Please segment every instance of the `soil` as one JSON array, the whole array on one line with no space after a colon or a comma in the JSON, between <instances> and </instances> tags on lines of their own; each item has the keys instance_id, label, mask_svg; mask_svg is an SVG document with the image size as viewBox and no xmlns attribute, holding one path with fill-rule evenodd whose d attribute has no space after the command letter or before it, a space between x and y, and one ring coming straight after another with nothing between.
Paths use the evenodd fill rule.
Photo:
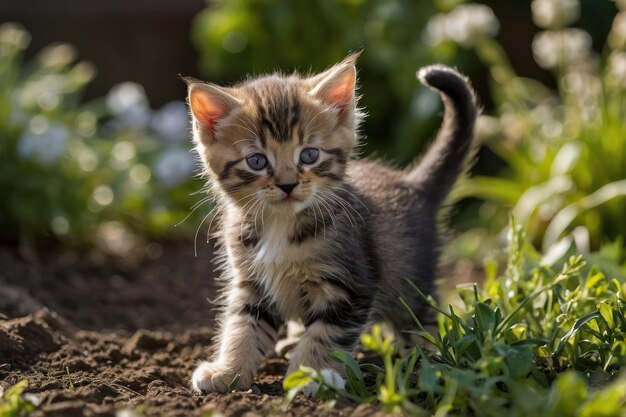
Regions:
<instances>
[{"instance_id":1,"label":"soil","mask_svg":"<svg viewBox=\"0 0 626 417\"><path fill-rule=\"evenodd\" d=\"M41 404L32 416L115 416L121 409L135 409L148 416L201 416L216 410L227 416L362 416L385 415L373 406L355 404L341 400L332 408L318 401L299 396L285 408L282 380L286 367L285 359L273 355L264 360L251 391L201 395L190 389L189 380L196 363L206 358L213 333L214 318L210 302L215 295L210 245L201 247L196 258L192 243L162 244L152 243L124 258L92 253L65 251L37 255L20 252L10 247L0 247L0 389L7 389L23 379L29 380L26 392L34 394Z\"/></svg>"}]
</instances>

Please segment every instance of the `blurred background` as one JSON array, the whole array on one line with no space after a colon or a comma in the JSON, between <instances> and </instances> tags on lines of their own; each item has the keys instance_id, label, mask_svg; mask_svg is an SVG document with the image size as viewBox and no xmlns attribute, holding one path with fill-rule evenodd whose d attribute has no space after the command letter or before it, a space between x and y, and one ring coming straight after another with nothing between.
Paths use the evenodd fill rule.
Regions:
<instances>
[{"instance_id":1,"label":"blurred background","mask_svg":"<svg viewBox=\"0 0 626 417\"><path fill-rule=\"evenodd\" d=\"M584 253L623 276L626 211L626 0L505 0L481 2L454 0L321 0L316 2L284 0L108 0L26 0L0 3L0 239L3 244L34 252L59 246L99 251L125 256L154 242L183 241L205 244L212 203L206 197L191 146L182 74L229 85L246 76L277 70L320 71L357 49L364 49L359 64L361 103L369 115L362 131L367 143L362 150L400 166L416 158L429 142L441 122L441 106L438 96L415 82L415 71L424 64L441 62L456 66L471 77L485 107L477 129L482 146L470 177L462 181L452 197L454 207L447 221L454 232L447 256L478 268L503 245L511 213L525 229L538 258L549 266L573 251Z\"/></svg>"}]
</instances>

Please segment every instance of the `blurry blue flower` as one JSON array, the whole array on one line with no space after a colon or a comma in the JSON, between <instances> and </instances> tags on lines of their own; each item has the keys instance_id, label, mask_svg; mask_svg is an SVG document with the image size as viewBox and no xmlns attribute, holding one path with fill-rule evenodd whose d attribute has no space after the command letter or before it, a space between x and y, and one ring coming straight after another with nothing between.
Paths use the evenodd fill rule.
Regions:
<instances>
[{"instance_id":1,"label":"blurry blue flower","mask_svg":"<svg viewBox=\"0 0 626 417\"><path fill-rule=\"evenodd\" d=\"M159 110L154 113L150 125L151 129L162 139L169 142L177 142L182 140L186 140L189 136L189 120L187 108L183 102L178 101L174 101L166 104Z\"/></svg>"},{"instance_id":2,"label":"blurry blue flower","mask_svg":"<svg viewBox=\"0 0 626 417\"><path fill-rule=\"evenodd\" d=\"M539 27L546 28L560 29L576 21L580 15L580 5L579 0L534 0L531 4L532 14L533 20Z\"/></svg>"},{"instance_id":3,"label":"blurry blue flower","mask_svg":"<svg viewBox=\"0 0 626 417\"><path fill-rule=\"evenodd\" d=\"M139 84L132 82L124 82L113 87L107 95L106 100L106 104L110 112L114 115L116 119L114 124L120 127L129 127L137 129L145 129L150 121L151 113L144 88Z\"/></svg>"},{"instance_id":4,"label":"blurry blue flower","mask_svg":"<svg viewBox=\"0 0 626 417\"><path fill-rule=\"evenodd\" d=\"M175 185L185 180L189 177L193 170L195 162L193 157L189 151L177 148L169 148L161 154L156 161L154 169L155 176L163 183L169 186Z\"/></svg>"},{"instance_id":5,"label":"blurry blue flower","mask_svg":"<svg viewBox=\"0 0 626 417\"><path fill-rule=\"evenodd\" d=\"M55 162L65 154L67 146L66 143L69 135L68 131L64 126L52 123L46 124L40 128L31 126L27 129L19 140L17 150L19 156L25 159L33 160L43 165L50 165Z\"/></svg>"}]
</instances>

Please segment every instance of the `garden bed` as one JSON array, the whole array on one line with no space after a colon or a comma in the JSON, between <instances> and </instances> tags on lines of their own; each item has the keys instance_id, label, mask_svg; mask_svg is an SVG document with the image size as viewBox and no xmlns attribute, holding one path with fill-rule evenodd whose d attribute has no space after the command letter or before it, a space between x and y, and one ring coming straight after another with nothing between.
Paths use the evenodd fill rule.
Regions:
<instances>
[{"instance_id":1,"label":"garden bed","mask_svg":"<svg viewBox=\"0 0 626 417\"><path fill-rule=\"evenodd\" d=\"M112 416L122 408L135 409L146 415L179 416L202 415L216 409L225 415L298 415L364 416L380 413L374 406L359 406L340 400L331 411L321 402L298 397L285 411L280 410L284 403L282 380L286 367L285 359L271 356L264 362L251 392L241 393L199 395L190 389L189 381L195 365L206 356L213 332L213 317L208 299L214 298L215 290L208 246L200 248L198 257L194 257L193 244L151 245L133 257L123 259L67 252L25 257L6 247L0 249L0 314L0 384L5 390L22 380L29 380L25 392L36 394L40 405L33 415L60 416Z\"/></svg>"}]
</instances>

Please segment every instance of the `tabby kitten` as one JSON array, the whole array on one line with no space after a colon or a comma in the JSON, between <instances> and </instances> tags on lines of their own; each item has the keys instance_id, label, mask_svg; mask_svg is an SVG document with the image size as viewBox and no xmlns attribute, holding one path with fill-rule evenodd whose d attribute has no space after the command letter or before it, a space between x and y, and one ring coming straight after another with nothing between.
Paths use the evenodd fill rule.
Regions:
<instances>
[{"instance_id":1,"label":"tabby kitten","mask_svg":"<svg viewBox=\"0 0 626 417\"><path fill-rule=\"evenodd\" d=\"M477 111L475 96L466 79L455 70L442 66L430 66L418 72L419 81L439 91L445 104L444 123L437 138L419 165L406 171L395 170L375 161L353 159L362 114L357 107L355 54L330 69L312 77L276 74L252 79L230 88L190 80L188 100L193 118L194 139L217 198L220 247L225 284L216 351L211 361L201 363L192 376L192 387L201 392L225 392L238 374L238 389L249 388L261 359L275 346L280 325L288 320L300 321L305 329L292 353L287 375L303 364L318 369L331 368L337 378L343 372L328 354L335 350L353 351L363 330L373 321L385 321L400 329L410 326L410 319L397 302L400 295L422 319L428 314L404 279L409 278L426 293L432 293L439 250L437 234L437 213L462 170L471 145ZM315 386L305 393L314 394Z\"/></svg>"}]
</instances>

